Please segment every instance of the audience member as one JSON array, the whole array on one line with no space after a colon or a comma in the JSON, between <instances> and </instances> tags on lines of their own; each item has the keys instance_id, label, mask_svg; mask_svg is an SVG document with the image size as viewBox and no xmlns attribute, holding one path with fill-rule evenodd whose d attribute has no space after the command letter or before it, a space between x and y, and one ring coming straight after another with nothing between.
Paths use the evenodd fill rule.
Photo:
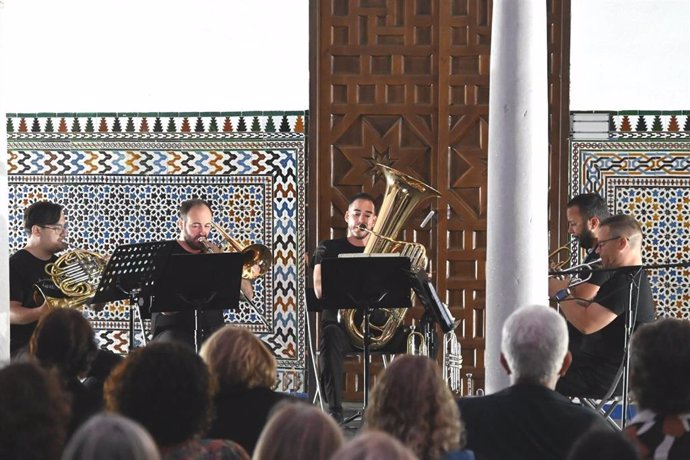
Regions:
<instances>
[{"instance_id":1,"label":"audience member","mask_svg":"<svg viewBox=\"0 0 690 460\"><path fill-rule=\"evenodd\" d=\"M411 450L405 446L396 438L386 432L374 430L369 430L358 435L354 438L343 445L332 458L332 460L414 460L417 458Z\"/></svg>"},{"instance_id":2,"label":"audience member","mask_svg":"<svg viewBox=\"0 0 690 460\"><path fill-rule=\"evenodd\" d=\"M365 430L374 429L384 431L396 437L421 459L441 459L446 455L461 448L462 424L452 395L435 362L424 356L404 355L395 359L379 378L373 388L364 418Z\"/></svg>"},{"instance_id":3,"label":"audience member","mask_svg":"<svg viewBox=\"0 0 690 460\"><path fill-rule=\"evenodd\" d=\"M39 459L52 460L59 459L65 441L67 424L69 419L69 398L62 390L57 373L47 371L32 363L16 363L0 369L0 459L33 460Z\"/></svg>"},{"instance_id":4,"label":"audience member","mask_svg":"<svg viewBox=\"0 0 690 460\"><path fill-rule=\"evenodd\" d=\"M102 394L88 389L82 383L80 379L85 376L97 351L93 330L90 324L79 310L61 308L48 311L39 321L29 343L29 354L35 358L41 366L48 369L55 368L61 377L64 389L71 395L72 401L69 429L70 434L74 432L78 426L102 408Z\"/></svg>"},{"instance_id":5,"label":"audience member","mask_svg":"<svg viewBox=\"0 0 690 460\"><path fill-rule=\"evenodd\" d=\"M172 342L160 342L135 350L116 368L106 382L105 391L106 407L138 422L146 428L158 445L163 459L201 458L208 459L249 458L243 448L234 442L222 440L199 440L200 436L208 426L212 405L212 384L207 367L195 352L183 344Z\"/></svg>"},{"instance_id":6,"label":"audience member","mask_svg":"<svg viewBox=\"0 0 690 460\"><path fill-rule=\"evenodd\" d=\"M639 456L634 447L619 431L605 430L590 430L575 441L569 454L566 460L639 460Z\"/></svg>"},{"instance_id":7,"label":"audience member","mask_svg":"<svg viewBox=\"0 0 690 460\"><path fill-rule=\"evenodd\" d=\"M109 413L102 413L94 416L79 428L68 443L62 456L62 460L160 460L160 455L155 443L149 434L140 424L120 415Z\"/></svg>"},{"instance_id":8,"label":"audience member","mask_svg":"<svg viewBox=\"0 0 690 460\"><path fill-rule=\"evenodd\" d=\"M510 376L511 386L497 393L482 397L466 397L459 400L460 413L466 425L468 447L474 451L478 459L561 459L565 457L575 440L591 428L608 428L603 419L591 410L574 404L554 390L557 381L568 369L571 359L569 350L566 322L557 312L545 306L526 306L518 309L509 316L503 326L500 362Z\"/></svg>"},{"instance_id":9,"label":"audience member","mask_svg":"<svg viewBox=\"0 0 690 460\"><path fill-rule=\"evenodd\" d=\"M200 354L219 384L214 400L215 410L215 417L208 432L208 437L234 440L241 445L251 454L254 450L258 438L267 420L269 412L276 403L288 397L272 390L276 382L276 361L271 351L249 330L235 326L225 326L213 334L202 346Z\"/></svg>"},{"instance_id":10,"label":"audience member","mask_svg":"<svg viewBox=\"0 0 690 460\"><path fill-rule=\"evenodd\" d=\"M643 326L633 335L630 352L630 388L638 406L638 412L626 427L625 432L637 446L643 459L690 459L690 364L690 321L666 318Z\"/></svg>"},{"instance_id":11,"label":"audience member","mask_svg":"<svg viewBox=\"0 0 690 460\"><path fill-rule=\"evenodd\" d=\"M278 405L275 409L259 438L252 459L257 460L328 460L341 447L344 441L343 434L337 423L329 416L314 406L299 402L285 402Z\"/></svg>"}]
</instances>

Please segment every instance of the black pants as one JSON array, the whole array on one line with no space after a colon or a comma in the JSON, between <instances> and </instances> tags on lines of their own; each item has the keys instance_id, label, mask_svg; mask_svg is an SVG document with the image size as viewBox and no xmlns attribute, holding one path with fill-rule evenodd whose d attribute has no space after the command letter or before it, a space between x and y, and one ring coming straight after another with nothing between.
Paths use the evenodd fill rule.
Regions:
<instances>
[{"instance_id":1,"label":"black pants","mask_svg":"<svg viewBox=\"0 0 690 460\"><path fill-rule=\"evenodd\" d=\"M586 355L574 354L572 364L565 375L557 381L556 391L566 396L574 396L601 399L613 384L619 368L619 366L611 364L603 363ZM622 387L620 380L614 393L619 393Z\"/></svg>"},{"instance_id":2,"label":"black pants","mask_svg":"<svg viewBox=\"0 0 690 460\"><path fill-rule=\"evenodd\" d=\"M334 319L324 319L321 323L321 331L319 345L319 359L320 379L323 395L328 403L329 411L333 413L342 413L343 384L344 380L344 358L347 353L362 352L353 346L344 327ZM386 353L399 353L404 352L409 328L405 327L399 327L392 339L380 351Z\"/></svg>"}]
</instances>

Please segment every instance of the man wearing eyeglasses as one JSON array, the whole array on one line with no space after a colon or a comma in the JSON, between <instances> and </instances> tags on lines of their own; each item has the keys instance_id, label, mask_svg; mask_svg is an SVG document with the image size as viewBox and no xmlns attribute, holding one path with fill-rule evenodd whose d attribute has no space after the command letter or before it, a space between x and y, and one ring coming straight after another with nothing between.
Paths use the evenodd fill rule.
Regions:
<instances>
[{"instance_id":1,"label":"man wearing eyeglasses","mask_svg":"<svg viewBox=\"0 0 690 460\"><path fill-rule=\"evenodd\" d=\"M14 253L10 258L10 350L12 359L20 358L25 351L38 320L48 308L46 302L37 292L33 285L49 278L44 269L46 265L58 259L55 254L67 248L66 237L67 233L63 208L61 205L46 201L40 201L29 206L24 213L24 229L27 235L26 246Z\"/></svg>"},{"instance_id":2,"label":"man wearing eyeglasses","mask_svg":"<svg viewBox=\"0 0 690 460\"><path fill-rule=\"evenodd\" d=\"M579 299L561 304L561 311L569 322L584 335L579 350L574 351L572 365L564 377L559 380L556 389L564 395L602 398L613 384L623 359L626 313L632 315L632 322L636 328L639 324L654 321L654 306L649 281L646 273L642 268L642 231L637 221L629 215L615 215L602 221L595 252L601 257L604 269L611 269L611 276L601 287L592 301Z\"/></svg>"}]
</instances>

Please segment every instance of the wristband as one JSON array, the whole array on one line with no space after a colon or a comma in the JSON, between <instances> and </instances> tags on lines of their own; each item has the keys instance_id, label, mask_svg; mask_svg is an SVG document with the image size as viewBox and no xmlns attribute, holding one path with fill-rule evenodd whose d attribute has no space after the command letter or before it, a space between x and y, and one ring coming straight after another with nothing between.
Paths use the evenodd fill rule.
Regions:
<instances>
[{"instance_id":1,"label":"wristband","mask_svg":"<svg viewBox=\"0 0 690 460\"><path fill-rule=\"evenodd\" d=\"M557 292L554 296L554 300L559 301L563 300L570 296L571 292L570 288L566 288Z\"/></svg>"}]
</instances>

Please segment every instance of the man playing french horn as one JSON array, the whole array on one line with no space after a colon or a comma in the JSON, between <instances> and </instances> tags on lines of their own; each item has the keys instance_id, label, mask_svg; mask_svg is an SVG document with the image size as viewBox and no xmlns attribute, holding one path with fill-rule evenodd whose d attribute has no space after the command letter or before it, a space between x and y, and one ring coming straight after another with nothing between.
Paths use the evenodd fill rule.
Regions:
<instances>
[{"instance_id":1,"label":"man playing french horn","mask_svg":"<svg viewBox=\"0 0 690 460\"><path fill-rule=\"evenodd\" d=\"M56 261L56 253L67 249L67 230L63 206L47 201L42 201L31 204L25 211L23 223L27 238L26 246L14 253L10 258L10 350L12 359L19 359L24 353L39 319L49 307L44 298L38 294L35 285L41 281L50 278L45 270L46 265Z\"/></svg>"},{"instance_id":2,"label":"man playing french horn","mask_svg":"<svg viewBox=\"0 0 690 460\"><path fill-rule=\"evenodd\" d=\"M207 238L213 227L213 216L210 203L201 199L189 199L180 204L178 226L180 230L179 237L173 245L172 254L199 254L208 252ZM174 312L152 313L151 317L153 337L153 341L177 341L195 348L195 320L193 310L183 312ZM199 339L203 340L224 324L223 315L223 310L207 310L198 312ZM246 279L242 279L241 286L241 291L247 299L251 300L253 295L252 283Z\"/></svg>"}]
</instances>

